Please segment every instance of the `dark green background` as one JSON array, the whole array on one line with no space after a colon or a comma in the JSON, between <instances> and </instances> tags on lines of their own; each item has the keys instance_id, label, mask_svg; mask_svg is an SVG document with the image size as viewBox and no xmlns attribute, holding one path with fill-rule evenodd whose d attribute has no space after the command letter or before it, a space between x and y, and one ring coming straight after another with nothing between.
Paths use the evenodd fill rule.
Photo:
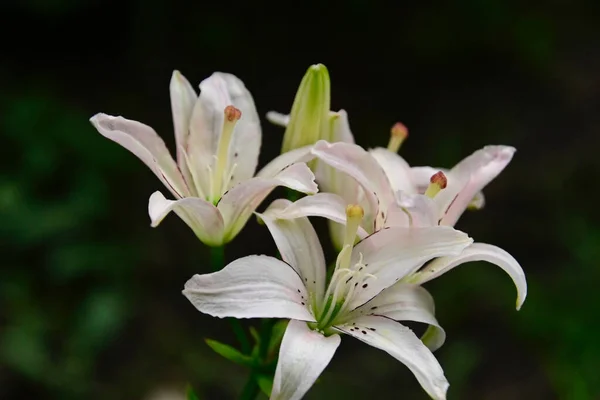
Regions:
<instances>
[{"instance_id":1,"label":"dark green background","mask_svg":"<svg viewBox=\"0 0 600 400\"><path fill-rule=\"evenodd\" d=\"M216 70L238 74L253 94L260 114L289 110L300 78L311 63L325 63L331 72L333 109L346 108L357 142L366 147L386 144L390 126L399 119L410 128L410 137L400 152L413 165L450 166L485 144L510 144L518 149L512 164L485 191L488 203L484 210L466 214L457 226L478 240L503 246L521 262L529 281L529 296L521 312L514 311L515 290L507 276L494 266L474 264L462 267L427 285L437 302L439 320L449 333L446 345L436 353L451 384L448 399L600 399L598 298L600 279L600 227L598 219L600 48L600 2L554 1L459 0L452 2L390 2L353 0L337 4L236 2L23 0L3 2L0 11L0 129L1 135L0 206L1 275L0 280L0 399L145 399L165 388L183 390L190 381L202 399L232 399L245 382L246 371L217 356L202 342L205 336L236 344L225 322L198 313L179 292L190 275L209 271L207 250L178 218L170 215L158 229L151 229L146 211L148 196L162 185L139 160L115 144L101 137L87 121L96 111L125 116L152 125L173 148L168 86L172 69L179 69L195 85ZM381 352L345 337L339 352L307 399L365 398L427 398L407 368ZM227 250L227 260L254 253L274 254L275 249L266 229L252 220ZM278 154L283 130L264 122L261 165Z\"/></svg>"}]
</instances>

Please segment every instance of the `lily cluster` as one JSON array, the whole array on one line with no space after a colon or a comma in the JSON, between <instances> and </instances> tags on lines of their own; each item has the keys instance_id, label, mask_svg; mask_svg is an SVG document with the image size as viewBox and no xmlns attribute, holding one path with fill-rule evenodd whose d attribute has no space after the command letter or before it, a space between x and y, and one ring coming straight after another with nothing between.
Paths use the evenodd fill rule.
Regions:
<instances>
[{"instance_id":1,"label":"lily cluster","mask_svg":"<svg viewBox=\"0 0 600 400\"><path fill-rule=\"evenodd\" d=\"M234 239L254 213L267 226L281 256L250 255L233 261L218 272L192 276L182 292L199 311L220 318L284 318L290 320L282 340L270 399L300 399L309 390L335 353L342 336L350 336L382 350L406 365L433 399L444 399L449 385L433 352L443 345L446 335L435 316L433 297L421 285L464 263L483 260L497 265L510 275L517 289L517 310L522 306L528 290L522 267L509 253L493 245L475 242L465 233L453 228L464 211L470 208L481 208L485 202L481 190L507 166L516 150L508 146L485 146L451 168L412 167L397 153L409 132L400 122L392 126L388 148L364 149L355 143L345 110L330 111L330 84L328 70L321 64L310 67L301 83L289 115L269 111L267 119L286 128L281 153L255 175L261 140L260 120L251 95L241 80L230 74L216 72L200 83L200 95L177 70L172 75L170 90L177 156L173 158L161 138L147 124L99 113L90 120L100 133L137 155L156 175L175 199L169 201L159 190L150 196L148 208L152 226L156 226L173 210L207 246L221 246ZM328 271L322 245L308 217L322 217L329 220L331 238L339 252L334 266ZM261 213L254 212L276 186L283 186L308 195L294 202L284 199L275 200ZM430 326L420 338L401 322L413 321Z\"/></svg>"}]
</instances>

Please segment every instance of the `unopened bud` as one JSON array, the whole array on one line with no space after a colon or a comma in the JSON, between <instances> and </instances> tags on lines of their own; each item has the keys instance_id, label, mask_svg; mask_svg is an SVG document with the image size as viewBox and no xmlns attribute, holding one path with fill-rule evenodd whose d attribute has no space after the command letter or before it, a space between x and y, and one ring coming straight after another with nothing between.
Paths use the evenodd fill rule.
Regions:
<instances>
[{"instance_id":1,"label":"unopened bud","mask_svg":"<svg viewBox=\"0 0 600 400\"><path fill-rule=\"evenodd\" d=\"M282 149L282 153L301 147L313 144L322 139L326 140L330 140L330 125L329 121L330 99L330 78L327 68L322 64L317 64L309 67L302 80L296 94L283 140Z\"/></svg>"}]
</instances>

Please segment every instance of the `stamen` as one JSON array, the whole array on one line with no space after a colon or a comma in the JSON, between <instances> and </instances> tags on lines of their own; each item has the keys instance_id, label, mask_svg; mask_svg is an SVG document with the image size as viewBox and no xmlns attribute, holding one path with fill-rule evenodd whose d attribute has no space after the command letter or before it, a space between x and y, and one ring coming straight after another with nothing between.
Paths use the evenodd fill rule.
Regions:
<instances>
[{"instance_id":1,"label":"stamen","mask_svg":"<svg viewBox=\"0 0 600 400\"><path fill-rule=\"evenodd\" d=\"M403 142L408 136L408 129L402 123L398 122L391 128L391 134L387 149L395 153L399 150Z\"/></svg>"},{"instance_id":2,"label":"stamen","mask_svg":"<svg viewBox=\"0 0 600 400\"><path fill-rule=\"evenodd\" d=\"M440 171L430 177L430 183L424 195L430 198L434 198L442 189L446 188L447 184L447 179L445 175L442 171Z\"/></svg>"},{"instance_id":3,"label":"stamen","mask_svg":"<svg viewBox=\"0 0 600 400\"><path fill-rule=\"evenodd\" d=\"M206 195L203 190L201 182L197 172L196 168L194 168L186 151L181 151L188 169L190 173L194 186L197 192L198 197L206 199Z\"/></svg>"},{"instance_id":4,"label":"stamen","mask_svg":"<svg viewBox=\"0 0 600 400\"><path fill-rule=\"evenodd\" d=\"M221 135L220 135L217 152L216 168L213 172L213 176L211 188L211 199L214 203L221 196L223 188L223 181L225 177L226 169L228 158L229 149L234 128L237 122L241 117L241 111L230 104L224 110L224 121Z\"/></svg>"},{"instance_id":5,"label":"stamen","mask_svg":"<svg viewBox=\"0 0 600 400\"><path fill-rule=\"evenodd\" d=\"M225 180L223 180L223 184L221 192L223 193L227 190L227 186L232 179L233 179L234 173L237 167L237 163L234 163L231 168L230 171Z\"/></svg>"}]
</instances>

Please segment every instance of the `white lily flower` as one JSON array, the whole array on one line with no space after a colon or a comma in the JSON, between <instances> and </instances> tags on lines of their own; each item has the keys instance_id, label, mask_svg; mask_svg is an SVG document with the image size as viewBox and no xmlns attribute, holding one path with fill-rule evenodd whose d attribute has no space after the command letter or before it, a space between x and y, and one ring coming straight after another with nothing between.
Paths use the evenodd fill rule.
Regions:
<instances>
[{"instance_id":1,"label":"white lily flower","mask_svg":"<svg viewBox=\"0 0 600 400\"><path fill-rule=\"evenodd\" d=\"M285 186L304 193L315 193L317 189L313 174L302 159L302 153L282 155L272 161L254 177L261 143L261 131L259 118L251 95L241 80L231 74L216 72L200 83L199 97L186 78L174 70L170 85L171 102L178 158L173 159L163 141L152 128L139 122L100 113L91 118L91 122L102 135L120 144L137 156L150 168L173 195L176 200L167 200L159 190L150 196L148 208L152 227L157 226L167 214L173 211L192 229L201 241L212 246L219 246L232 240L243 227L256 208L276 186Z\"/></svg>"},{"instance_id":2,"label":"white lily flower","mask_svg":"<svg viewBox=\"0 0 600 400\"><path fill-rule=\"evenodd\" d=\"M326 267L323 251L314 228L306 217L287 220L273 218L272 212L290 206L290 201L281 199L274 202L261 217L271 232L283 261L267 256L248 256L232 262L219 272L193 276L186 284L183 293L199 311L218 317L253 318L287 318L291 319L282 341L271 397L278 400L299 399L306 393L330 361L340 342L340 333L354 337L370 345L385 351L406 365L414 374L426 392L435 399L445 399L448 383L439 364L427 346L409 329L396 321L416 321L434 326L437 334L428 336L428 344L434 349L440 346L444 339L444 333L434 317L433 300L426 290L415 284L396 284L400 279L420 268L425 262L436 257L459 255L472 241L467 235L448 227L411 228L399 227L383 230L370 236L355 246L354 239L364 211L359 205L347 207L346 239L344 247L338 256L336 266L330 281L326 282Z\"/></svg>"},{"instance_id":3,"label":"white lily flower","mask_svg":"<svg viewBox=\"0 0 600 400\"><path fill-rule=\"evenodd\" d=\"M514 152L514 148L503 146L488 146L472 154L448 172L448 176L437 170L420 168L413 172L403 159L387 150L379 149L369 152L354 144L340 142L331 144L320 140L311 151L312 155L339 172L346 174L346 179L333 182L319 182L321 187L334 193L321 193L301 199L297 202L275 212L276 219L288 219L306 216L318 216L327 218L338 227L331 232L335 238L334 243L343 243L339 225L343 220L344 204L359 203L365 210L365 217L357 233L360 238L388 227L430 227L440 225L453 225L476 194L507 165ZM521 307L526 298L527 290L525 275L519 263L505 251L489 244L475 243L459 256L435 260L423 271L404 279L409 282L420 284L434 278L463 263L471 261L487 261L497 265L509 274L517 289L517 310ZM422 175L436 171L427 178L429 185L422 185Z\"/></svg>"}]
</instances>

